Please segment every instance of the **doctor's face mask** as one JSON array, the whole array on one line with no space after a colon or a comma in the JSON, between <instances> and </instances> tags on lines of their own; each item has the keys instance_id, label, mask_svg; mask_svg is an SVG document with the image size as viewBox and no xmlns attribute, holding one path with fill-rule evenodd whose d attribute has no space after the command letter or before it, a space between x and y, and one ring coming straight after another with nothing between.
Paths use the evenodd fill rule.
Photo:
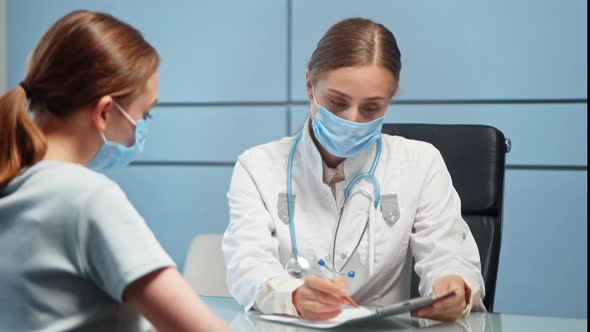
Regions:
<instances>
[{"instance_id":1,"label":"doctor's face mask","mask_svg":"<svg viewBox=\"0 0 590 332\"><path fill-rule=\"evenodd\" d=\"M380 137L384 117L393 93L392 77L387 71L376 66L371 66L370 68L360 67L347 68L330 72L325 79L318 80L317 89L312 87L312 129L317 140L329 153L335 156L345 158L353 156L364 150L374 141ZM320 98L318 91L323 91Z\"/></svg>"},{"instance_id":2,"label":"doctor's face mask","mask_svg":"<svg viewBox=\"0 0 590 332\"><path fill-rule=\"evenodd\" d=\"M315 137L324 148L331 154L335 156L344 158L354 156L365 149L380 136L380 134L384 118L382 117L366 123L361 123L347 120L339 117L333 114L324 107L318 104L315 104L318 110L312 120L312 126Z\"/></svg>"}]
</instances>

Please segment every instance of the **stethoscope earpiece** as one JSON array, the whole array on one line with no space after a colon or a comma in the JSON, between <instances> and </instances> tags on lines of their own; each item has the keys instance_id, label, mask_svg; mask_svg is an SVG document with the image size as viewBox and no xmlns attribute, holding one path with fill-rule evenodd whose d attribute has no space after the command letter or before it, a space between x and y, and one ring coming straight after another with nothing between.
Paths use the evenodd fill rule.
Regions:
<instances>
[{"instance_id":1,"label":"stethoscope earpiece","mask_svg":"<svg viewBox=\"0 0 590 332\"><path fill-rule=\"evenodd\" d=\"M319 259L318 262L317 262L319 266L327 268L330 271L335 274L341 274L342 276L342 273L337 272L329 268L326 263L324 259ZM354 271L350 271L346 273L346 276L350 278L354 278L355 277L355 273Z\"/></svg>"}]
</instances>

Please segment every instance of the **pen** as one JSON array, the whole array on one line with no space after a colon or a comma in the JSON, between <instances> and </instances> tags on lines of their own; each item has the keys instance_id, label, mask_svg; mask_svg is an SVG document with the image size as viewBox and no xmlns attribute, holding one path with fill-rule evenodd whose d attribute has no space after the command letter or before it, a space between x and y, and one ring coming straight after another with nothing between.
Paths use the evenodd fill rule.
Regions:
<instances>
[{"instance_id":1,"label":"pen","mask_svg":"<svg viewBox=\"0 0 590 332\"><path fill-rule=\"evenodd\" d=\"M354 301L349 295L345 295L347 296L342 296L343 299L351 305L355 307L359 307L359 304ZM334 283L333 279L326 275L325 275L323 271L318 269L313 269L318 272L316 275L321 277L329 281L330 282ZM324 267L326 266L320 265Z\"/></svg>"}]
</instances>

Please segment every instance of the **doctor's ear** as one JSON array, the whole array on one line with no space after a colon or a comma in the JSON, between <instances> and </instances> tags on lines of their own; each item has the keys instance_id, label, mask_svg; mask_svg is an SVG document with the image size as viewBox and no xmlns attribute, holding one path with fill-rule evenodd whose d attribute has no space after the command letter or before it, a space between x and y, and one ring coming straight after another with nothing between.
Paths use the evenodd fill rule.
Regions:
<instances>
[{"instance_id":1,"label":"doctor's ear","mask_svg":"<svg viewBox=\"0 0 590 332\"><path fill-rule=\"evenodd\" d=\"M311 101L313 98L313 90L312 85L309 68L307 69L306 70L306 88L309 100Z\"/></svg>"},{"instance_id":2,"label":"doctor's ear","mask_svg":"<svg viewBox=\"0 0 590 332\"><path fill-rule=\"evenodd\" d=\"M100 131L104 131L107 125L108 120L111 115L110 109L113 103L113 98L110 96L104 96L99 99L97 103L92 107L91 114L92 119L96 127Z\"/></svg>"}]
</instances>

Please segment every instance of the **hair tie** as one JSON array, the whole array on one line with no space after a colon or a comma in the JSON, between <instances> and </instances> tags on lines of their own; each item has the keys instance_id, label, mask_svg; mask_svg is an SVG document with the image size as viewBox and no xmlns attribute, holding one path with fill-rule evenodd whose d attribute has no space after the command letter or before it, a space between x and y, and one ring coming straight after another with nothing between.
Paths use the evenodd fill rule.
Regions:
<instances>
[{"instance_id":1,"label":"hair tie","mask_svg":"<svg viewBox=\"0 0 590 332\"><path fill-rule=\"evenodd\" d=\"M32 92L30 88L28 86L24 81L21 81L19 84L23 89L25 92L27 100L32 98Z\"/></svg>"}]
</instances>

